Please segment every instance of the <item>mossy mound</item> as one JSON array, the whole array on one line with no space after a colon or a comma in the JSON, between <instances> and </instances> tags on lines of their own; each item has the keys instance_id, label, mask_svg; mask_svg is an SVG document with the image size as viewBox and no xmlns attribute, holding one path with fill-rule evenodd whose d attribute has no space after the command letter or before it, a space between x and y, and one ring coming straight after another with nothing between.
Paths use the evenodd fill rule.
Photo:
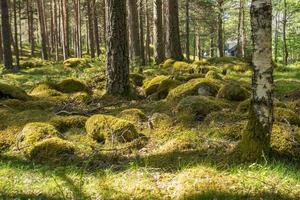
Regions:
<instances>
[{"instance_id":1,"label":"mossy mound","mask_svg":"<svg viewBox=\"0 0 300 200\"><path fill-rule=\"evenodd\" d=\"M250 94L247 90L238 84L234 83L229 83L220 88L220 89L217 95L218 98L222 98L226 99L230 101L243 101L249 98Z\"/></svg>"},{"instance_id":2,"label":"mossy mound","mask_svg":"<svg viewBox=\"0 0 300 200\"><path fill-rule=\"evenodd\" d=\"M191 119L199 121L203 121L208 114L214 111L218 111L222 109L222 108L227 106L222 102L217 100L217 99L205 97L203 96L189 96L187 97L182 99L178 104L176 108L176 113L179 118L186 119Z\"/></svg>"},{"instance_id":3,"label":"mossy mound","mask_svg":"<svg viewBox=\"0 0 300 200\"><path fill-rule=\"evenodd\" d=\"M87 134L95 140L99 142L104 142L102 141L111 142L129 142L139 137L139 135L134 125L128 121L123 119L118 118L108 115L104 115L98 114L100 115L94 115L88 119L85 125L86 130Z\"/></svg>"},{"instance_id":4,"label":"mossy mound","mask_svg":"<svg viewBox=\"0 0 300 200\"><path fill-rule=\"evenodd\" d=\"M0 102L0 103L8 107L19 111L30 110L37 110L41 109L45 110L53 107L54 105L54 103L46 100L35 100L23 101L15 99L9 99L5 100Z\"/></svg>"},{"instance_id":5,"label":"mossy mound","mask_svg":"<svg viewBox=\"0 0 300 200\"><path fill-rule=\"evenodd\" d=\"M132 84L136 86L141 87L143 86L143 82L145 78L142 74L135 73L131 73L129 77L130 77L130 80Z\"/></svg>"},{"instance_id":6,"label":"mossy mound","mask_svg":"<svg viewBox=\"0 0 300 200\"><path fill-rule=\"evenodd\" d=\"M296 89L292 91L287 93L287 94L284 95L284 97L290 100L296 100L300 99L300 89Z\"/></svg>"},{"instance_id":7,"label":"mossy mound","mask_svg":"<svg viewBox=\"0 0 300 200\"><path fill-rule=\"evenodd\" d=\"M82 92L89 92L89 91L86 85L83 83L77 80L73 79L66 79L58 83L56 87L58 91L65 93L69 93Z\"/></svg>"},{"instance_id":8,"label":"mossy mound","mask_svg":"<svg viewBox=\"0 0 300 200\"><path fill-rule=\"evenodd\" d=\"M34 122L35 123L30 123L26 124L20 134L19 141L19 147L27 149L32 147L32 146L38 142L48 138L55 137L59 136L60 134L56 129L55 127L48 123Z\"/></svg>"},{"instance_id":9,"label":"mossy mound","mask_svg":"<svg viewBox=\"0 0 300 200\"><path fill-rule=\"evenodd\" d=\"M51 64L51 62L50 61L46 61L41 59L36 58L32 58L29 60L21 60L20 65L24 68L31 68L42 67L42 66Z\"/></svg>"},{"instance_id":10,"label":"mossy mound","mask_svg":"<svg viewBox=\"0 0 300 200\"><path fill-rule=\"evenodd\" d=\"M181 61L175 61L177 62L173 63L173 72L179 72L183 73L185 72L189 73L193 73L194 70L193 69L192 65L191 65L188 63Z\"/></svg>"},{"instance_id":11,"label":"mossy mound","mask_svg":"<svg viewBox=\"0 0 300 200\"><path fill-rule=\"evenodd\" d=\"M54 138L49 138L41 141L35 144L28 152L27 157L31 160L39 164L65 164L73 158L75 154L75 146L71 143L65 140L61 139L57 137L52 137Z\"/></svg>"},{"instance_id":12,"label":"mossy mound","mask_svg":"<svg viewBox=\"0 0 300 200\"><path fill-rule=\"evenodd\" d=\"M169 115L162 113L155 113L151 116L150 120L152 128L157 129L165 130L173 126L173 123L171 117Z\"/></svg>"},{"instance_id":13,"label":"mossy mound","mask_svg":"<svg viewBox=\"0 0 300 200\"><path fill-rule=\"evenodd\" d=\"M62 94L62 93L56 90L54 85L53 84L43 83L41 84L40 84L33 88L33 89L30 93L31 95L39 97L50 97L61 96Z\"/></svg>"},{"instance_id":14,"label":"mossy mound","mask_svg":"<svg viewBox=\"0 0 300 200\"><path fill-rule=\"evenodd\" d=\"M184 84L178 86L170 91L167 97L168 100L175 100L180 99L187 96L193 96L197 95L208 96L215 96L220 88L222 84L222 83L216 80L200 78L198 79L193 79Z\"/></svg>"},{"instance_id":15,"label":"mossy mound","mask_svg":"<svg viewBox=\"0 0 300 200\"><path fill-rule=\"evenodd\" d=\"M192 79L205 78L205 74L199 73L193 73L195 74L180 75L176 75L174 76L174 80L176 80L182 82L186 82L192 80Z\"/></svg>"},{"instance_id":16,"label":"mossy mound","mask_svg":"<svg viewBox=\"0 0 300 200\"><path fill-rule=\"evenodd\" d=\"M150 80L144 82L144 86L143 86L145 90L146 96L148 96L156 92L157 90L157 89L162 82L162 81L170 79L170 77L169 76L165 76L161 75L162 76L158 76Z\"/></svg>"},{"instance_id":17,"label":"mossy mound","mask_svg":"<svg viewBox=\"0 0 300 200\"><path fill-rule=\"evenodd\" d=\"M300 127L300 116L293 111L289 109L284 108L280 108L278 107L274 109L275 120L279 122L291 124L289 125L295 125Z\"/></svg>"},{"instance_id":18,"label":"mossy mound","mask_svg":"<svg viewBox=\"0 0 300 200\"><path fill-rule=\"evenodd\" d=\"M165 99L168 95L170 90L174 89L175 88L181 84L182 83L176 80L170 79L166 79L168 80L163 80L159 85L155 93L151 95L151 99L154 100L158 100Z\"/></svg>"},{"instance_id":19,"label":"mossy mound","mask_svg":"<svg viewBox=\"0 0 300 200\"><path fill-rule=\"evenodd\" d=\"M127 109L122 111L118 116L119 118L129 121L133 123L142 123L147 121L148 119L148 117L139 109L134 108L132 109Z\"/></svg>"},{"instance_id":20,"label":"mossy mound","mask_svg":"<svg viewBox=\"0 0 300 200\"><path fill-rule=\"evenodd\" d=\"M289 158L293 160L299 160L300 158L300 132L300 128L295 126L290 126L286 124L282 123L276 123L273 125L273 129L271 137L271 148L277 155L282 156L285 158Z\"/></svg>"},{"instance_id":21,"label":"mossy mound","mask_svg":"<svg viewBox=\"0 0 300 200\"><path fill-rule=\"evenodd\" d=\"M211 70L207 72L205 76L205 78L213 79L222 80L222 76L217 72L213 70Z\"/></svg>"},{"instance_id":22,"label":"mossy mound","mask_svg":"<svg viewBox=\"0 0 300 200\"><path fill-rule=\"evenodd\" d=\"M15 133L19 130L17 130L14 128L8 128L4 130L1 130L0 128L0 153L7 150L12 146L15 144L16 140L16 136Z\"/></svg>"},{"instance_id":23,"label":"mossy mound","mask_svg":"<svg viewBox=\"0 0 300 200\"><path fill-rule=\"evenodd\" d=\"M62 132L64 132L71 128L84 128L86 122L88 118L84 116L76 115L72 115L74 116L54 116L54 117L50 119L50 124L51 124L58 130Z\"/></svg>"},{"instance_id":24,"label":"mossy mound","mask_svg":"<svg viewBox=\"0 0 300 200\"><path fill-rule=\"evenodd\" d=\"M173 65L176 61L173 59L169 59L165 60L165 61L161 66L162 68L167 69L173 68Z\"/></svg>"},{"instance_id":25,"label":"mossy mound","mask_svg":"<svg viewBox=\"0 0 300 200\"><path fill-rule=\"evenodd\" d=\"M201 59L199 60L195 61L194 60L193 65L201 66L210 65L210 64L207 59Z\"/></svg>"},{"instance_id":26,"label":"mossy mound","mask_svg":"<svg viewBox=\"0 0 300 200\"><path fill-rule=\"evenodd\" d=\"M241 112L243 113L248 112L250 107L251 100L250 98L245 100L240 103L239 104L236 109L237 112ZM286 108L287 107L285 103L279 101L278 99L274 99L274 107Z\"/></svg>"},{"instance_id":27,"label":"mossy mound","mask_svg":"<svg viewBox=\"0 0 300 200\"><path fill-rule=\"evenodd\" d=\"M69 68L84 68L91 67L88 62L87 59L83 58L70 58L66 60L63 63L64 67Z\"/></svg>"},{"instance_id":28,"label":"mossy mound","mask_svg":"<svg viewBox=\"0 0 300 200\"><path fill-rule=\"evenodd\" d=\"M300 100L296 100L288 103L288 107L293 110L297 113L300 114Z\"/></svg>"},{"instance_id":29,"label":"mossy mound","mask_svg":"<svg viewBox=\"0 0 300 200\"><path fill-rule=\"evenodd\" d=\"M235 123L249 119L248 118L248 114L244 113L231 112L225 111L215 111L217 112L213 112L207 115L204 121L205 123L210 124L220 124Z\"/></svg>"},{"instance_id":30,"label":"mossy mound","mask_svg":"<svg viewBox=\"0 0 300 200\"><path fill-rule=\"evenodd\" d=\"M11 85L3 84L5 83L0 83L0 99L14 99L25 100L29 100L30 98L30 97L25 91L20 88Z\"/></svg>"}]
</instances>

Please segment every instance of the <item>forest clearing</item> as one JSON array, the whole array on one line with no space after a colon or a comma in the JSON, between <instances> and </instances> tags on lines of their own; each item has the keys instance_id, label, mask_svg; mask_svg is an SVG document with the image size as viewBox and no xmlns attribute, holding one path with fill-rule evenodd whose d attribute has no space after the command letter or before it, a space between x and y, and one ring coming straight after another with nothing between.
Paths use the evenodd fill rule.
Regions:
<instances>
[{"instance_id":1,"label":"forest clearing","mask_svg":"<svg viewBox=\"0 0 300 200\"><path fill-rule=\"evenodd\" d=\"M0 106L0 199L114 199L121 200L126 199L235 200L246 199L255 200L300 199L300 3L294 0L124 0L47 0L35 1L1 0L1 29Z\"/></svg>"}]
</instances>

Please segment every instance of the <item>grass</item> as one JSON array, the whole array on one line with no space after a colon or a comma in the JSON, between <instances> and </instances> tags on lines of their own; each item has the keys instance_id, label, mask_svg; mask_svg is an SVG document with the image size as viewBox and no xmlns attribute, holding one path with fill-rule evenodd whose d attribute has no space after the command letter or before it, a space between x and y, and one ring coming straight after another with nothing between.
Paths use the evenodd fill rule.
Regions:
<instances>
[{"instance_id":1,"label":"grass","mask_svg":"<svg viewBox=\"0 0 300 200\"><path fill-rule=\"evenodd\" d=\"M139 108L150 118L152 114L157 112L170 115L170 119L159 127L149 130L148 124L135 124L139 131L145 135L146 140L138 141L127 144L120 144L115 146L111 144L95 144L86 138L84 127L73 127L62 133L64 139L69 140L78 146L79 153L75 160L55 165L47 164L39 165L28 160L13 146L6 151L0 152L0 199L73 199L77 200L90 199L156 199L199 199L207 200L224 199L233 200L248 199L259 200L263 199L270 200L280 199L295 200L300 198L300 163L289 158L282 159L274 155L263 162L243 164L231 157L238 139L232 140L219 134L227 126L231 126L230 122L225 122L214 127L205 126L196 121L179 121L173 111L174 106L165 101L153 102L148 100L134 101L127 101L96 112L117 115L120 111L130 108ZM91 67L82 69L65 69L61 63L46 63L39 67L25 68L14 74L3 71L0 72L0 78L1 82L19 86L29 93L35 85L44 82L59 82L66 78L76 78L84 82L88 82L98 74L103 74L103 59L91 60ZM76 110L93 108L106 102L95 94L88 103L79 103L67 100L46 110L40 109L20 111L13 108L7 110L1 106L4 101L0 100L0 109L4 110L7 115L2 121L8 124L14 131L4 128L0 129L0 134L8 132L14 138L22 129L25 123L36 121L48 121L54 116L56 111L62 108L70 108ZM290 91L300 88L300 81L299 66L293 65L275 71L275 91L277 96L282 96ZM230 71L227 77L249 83L251 79L250 71L243 73ZM151 66L147 66L145 71L152 77L158 74L168 74L164 70ZM233 101L230 105L233 113L237 103ZM107 98L108 104L116 100ZM45 101L55 101L46 97Z\"/></svg>"}]
</instances>

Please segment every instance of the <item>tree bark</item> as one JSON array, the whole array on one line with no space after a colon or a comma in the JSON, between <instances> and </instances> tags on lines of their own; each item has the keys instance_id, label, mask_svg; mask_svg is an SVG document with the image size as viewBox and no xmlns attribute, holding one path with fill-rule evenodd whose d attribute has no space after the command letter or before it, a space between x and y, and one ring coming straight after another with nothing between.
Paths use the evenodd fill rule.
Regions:
<instances>
[{"instance_id":1,"label":"tree bark","mask_svg":"<svg viewBox=\"0 0 300 200\"><path fill-rule=\"evenodd\" d=\"M154 38L154 59L156 64L159 64L163 62L165 58L164 38L164 36L162 22L163 18L162 13L162 0L154 0L153 3L153 16L154 24L153 28Z\"/></svg>"},{"instance_id":2,"label":"tree bark","mask_svg":"<svg viewBox=\"0 0 300 200\"><path fill-rule=\"evenodd\" d=\"M9 70L13 70L12 58L11 43L11 37L10 33L11 33L10 21L9 17L8 4L7 0L1 0L1 21L2 27L1 25L2 37L3 53L3 57L4 65L5 69Z\"/></svg>"},{"instance_id":3,"label":"tree bark","mask_svg":"<svg viewBox=\"0 0 300 200\"><path fill-rule=\"evenodd\" d=\"M146 52L145 50L146 54L146 58L148 64L149 63L151 62L151 52L150 45L151 41L150 36L151 38L150 33L150 16L148 0L146 0L146 27Z\"/></svg>"},{"instance_id":4,"label":"tree bark","mask_svg":"<svg viewBox=\"0 0 300 200\"><path fill-rule=\"evenodd\" d=\"M245 40L244 35L245 37L245 7L244 9L245 4L244 0L240 0L239 13L238 31L238 35L237 50L237 57L239 57L241 58L245 56Z\"/></svg>"},{"instance_id":5,"label":"tree bark","mask_svg":"<svg viewBox=\"0 0 300 200\"><path fill-rule=\"evenodd\" d=\"M178 0L167 0L166 17L166 57L168 58L172 58L178 60L183 60L183 56L180 41L179 27L178 4Z\"/></svg>"},{"instance_id":6,"label":"tree bark","mask_svg":"<svg viewBox=\"0 0 300 200\"><path fill-rule=\"evenodd\" d=\"M219 8L218 13L218 42L219 56L222 57L224 56L224 50L223 33L223 11L224 13L223 8L224 0L218 0L218 10Z\"/></svg>"},{"instance_id":7,"label":"tree bark","mask_svg":"<svg viewBox=\"0 0 300 200\"><path fill-rule=\"evenodd\" d=\"M141 65L144 66L145 64L145 54L144 37L144 14L143 5L144 1L143 0L139 0L139 11L138 9L139 15L139 27L140 43L140 49L141 61ZM140 72L142 72L142 67L139 68Z\"/></svg>"},{"instance_id":8,"label":"tree bark","mask_svg":"<svg viewBox=\"0 0 300 200\"><path fill-rule=\"evenodd\" d=\"M98 31L98 17L97 13L98 13L97 11L96 0L92 0L92 8L93 24L93 31L95 43L96 55L99 57L101 53L100 48L99 29Z\"/></svg>"},{"instance_id":9,"label":"tree bark","mask_svg":"<svg viewBox=\"0 0 300 200\"><path fill-rule=\"evenodd\" d=\"M14 22L14 48L16 59L16 67L19 67L20 65L19 47L18 38L18 32L17 15L17 4L16 0L13 0L13 6Z\"/></svg>"},{"instance_id":10,"label":"tree bark","mask_svg":"<svg viewBox=\"0 0 300 200\"><path fill-rule=\"evenodd\" d=\"M28 42L30 43L31 55L32 56L34 56L35 47L34 30L34 23L32 3L32 0L27 0L27 7L28 23Z\"/></svg>"},{"instance_id":11,"label":"tree bark","mask_svg":"<svg viewBox=\"0 0 300 200\"><path fill-rule=\"evenodd\" d=\"M47 45L46 32L45 28L44 13L44 9L42 3L42 1L37 1L38 11L39 22L40 30L40 37L42 48L42 59L47 60L48 60Z\"/></svg>"},{"instance_id":12,"label":"tree bark","mask_svg":"<svg viewBox=\"0 0 300 200\"><path fill-rule=\"evenodd\" d=\"M275 16L275 34L274 38L275 36L274 47L274 59L276 63L278 60L278 45L279 37L279 33L278 28L279 30L279 24L278 26L279 22L279 16L278 11Z\"/></svg>"},{"instance_id":13,"label":"tree bark","mask_svg":"<svg viewBox=\"0 0 300 200\"><path fill-rule=\"evenodd\" d=\"M190 33L189 22L190 18L189 13L189 0L185 0L185 19L186 23L185 21L186 41L186 57L189 62L190 60Z\"/></svg>"},{"instance_id":14,"label":"tree bark","mask_svg":"<svg viewBox=\"0 0 300 200\"><path fill-rule=\"evenodd\" d=\"M243 133L240 145L243 159L254 161L268 155L270 146L270 138L273 122L273 78L272 55L272 9L271 0L252 0L251 11L252 40L253 42L253 53L252 62L254 67L254 71L252 79L252 96L249 115L249 120L246 129Z\"/></svg>"},{"instance_id":15,"label":"tree bark","mask_svg":"<svg viewBox=\"0 0 300 200\"><path fill-rule=\"evenodd\" d=\"M286 34L287 24L287 4L286 0L284 0L284 4L283 19L283 31L282 29L283 33L283 50L284 54L283 59L284 65L287 65L288 63L289 51L288 53L287 40Z\"/></svg>"},{"instance_id":16,"label":"tree bark","mask_svg":"<svg viewBox=\"0 0 300 200\"><path fill-rule=\"evenodd\" d=\"M118 0L106 0L106 63L106 73L107 77L106 86L107 93L113 95L124 95L128 94L130 89L129 80L129 61L128 50L126 19L126 2Z\"/></svg>"},{"instance_id":17,"label":"tree bark","mask_svg":"<svg viewBox=\"0 0 300 200\"><path fill-rule=\"evenodd\" d=\"M132 53L131 57L132 59L132 63L135 65L139 65L141 62L141 58L140 41L139 30L138 15L137 4L137 0L128 0L127 3L128 22L129 42L129 48L133 51L130 53Z\"/></svg>"},{"instance_id":18,"label":"tree bark","mask_svg":"<svg viewBox=\"0 0 300 200\"><path fill-rule=\"evenodd\" d=\"M95 56L95 46L94 33L93 16L92 11L93 7L92 9L92 4L91 4L93 0L87 0L87 8L88 22L89 42L90 52L91 58L94 58Z\"/></svg>"}]
</instances>

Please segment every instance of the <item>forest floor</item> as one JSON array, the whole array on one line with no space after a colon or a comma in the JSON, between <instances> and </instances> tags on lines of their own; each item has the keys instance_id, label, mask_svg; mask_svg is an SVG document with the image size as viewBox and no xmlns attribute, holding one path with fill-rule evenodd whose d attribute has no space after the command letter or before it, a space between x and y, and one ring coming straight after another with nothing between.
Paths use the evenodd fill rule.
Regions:
<instances>
[{"instance_id":1,"label":"forest floor","mask_svg":"<svg viewBox=\"0 0 300 200\"><path fill-rule=\"evenodd\" d=\"M25 67L16 73L0 71L0 199L226 199L300 199L300 99L300 63L285 67L277 66L275 70L275 123L271 141L271 156L258 163L242 163L235 158L236 148L247 120L247 110L249 106L251 72L251 68L247 62L233 58L213 59L197 61L191 64L169 60L160 66L146 66L143 75L132 73L130 77L133 88L129 98L116 98L104 94L104 58L95 59L72 59L64 63L45 62L35 58L23 57L21 62ZM88 133L87 129L92 129L86 120L96 114L113 115L115 120L123 119L139 132L139 136L124 142L117 142L107 136L105 141L100 142Z\"/></svg>"}]
</instances>

